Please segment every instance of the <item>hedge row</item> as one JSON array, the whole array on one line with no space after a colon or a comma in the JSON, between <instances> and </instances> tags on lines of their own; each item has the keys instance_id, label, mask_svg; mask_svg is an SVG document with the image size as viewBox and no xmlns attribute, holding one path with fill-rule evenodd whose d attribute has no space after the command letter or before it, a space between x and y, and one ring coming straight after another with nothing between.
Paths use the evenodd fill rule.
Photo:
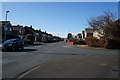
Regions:
<instances>
[{"instance_id":1,"label":"hedge row","mask_svg":"<svg viewBox=\"0 0 120 80\"><path fill-rule=\"evenodd\" d=\"M120 39L118 39L106 38L98 39L94 37L90 37L86 38L87 45L91 47L100 47L110 49L120 49Z\"/></svg>"},{"instance_id":2,"label":"hedge row","mask_svg":"<svg viewBox=\"0 0 120 80\"><path fill-rule=\"evenodd\" d=\"M94 37L88 37L87 39L86 37L86 42L88 46L93 47L99 47L98 43L98 39Z\"/></svg>"},{"instance_id":3,"label":"hedge row","mask_svg":"<svg viewBox=\"0 0 120 80\"><path fill-rule=\"evenodd\" d=\"M115 39L107 38L106 41L106 48L113 49L120 49L120 39Z\"/></svg>"}]
</instances>

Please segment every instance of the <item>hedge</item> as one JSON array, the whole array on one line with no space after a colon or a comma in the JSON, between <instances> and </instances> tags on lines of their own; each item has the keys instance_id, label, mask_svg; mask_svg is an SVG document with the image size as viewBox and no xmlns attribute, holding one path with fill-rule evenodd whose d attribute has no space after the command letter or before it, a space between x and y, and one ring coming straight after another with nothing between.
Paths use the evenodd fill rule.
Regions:
<instances>
[{"instance_id":1,"label":"hedge","mask_svg":"<svg viewBox=\"0 0 120 80\"><path fill-rule=\"evenodd\" d=\"M86 42L88 46L93 47L99 47L99 39L98 39L94 37L88 37L87 39L86 37Z\"/></svg>"},{"instance_id":2,"label":"hedge","mask_svg":"<svg viewBox=\"0 0 120 80\"><path fill-rule=\"evenodd\" d=\"M91 47L100 47L110 49L120 49L120 39L106 38L96 39L98 38L93 37L90 37L86 38L87 45Z\"/></svg>"},{"instance_id":3,"label":"hedge","mask_svg":"<svg viewBox=\"0 0 120 80\"><path fill-rule=\"evenodd\" d=\"M105 48L112 49L120 49L120 39L118 39L106 38L106 43Z\"/></svg>"}]
</instances>

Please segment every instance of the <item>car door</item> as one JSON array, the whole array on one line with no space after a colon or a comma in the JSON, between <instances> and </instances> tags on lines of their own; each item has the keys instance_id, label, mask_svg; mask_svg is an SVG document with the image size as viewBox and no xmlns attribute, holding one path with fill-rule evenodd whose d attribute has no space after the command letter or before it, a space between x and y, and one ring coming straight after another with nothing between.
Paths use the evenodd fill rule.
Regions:
<instances>
[{"instance_id":1,"label":"car door","mask_svg":"<svg viewBox=\"0 0 120 80\"><path fill-rule=\"evenodd\" d=\"M16 40L14 40L13 43L13 47L18 48L18 44Z\"/></svg>"}]
</instances>

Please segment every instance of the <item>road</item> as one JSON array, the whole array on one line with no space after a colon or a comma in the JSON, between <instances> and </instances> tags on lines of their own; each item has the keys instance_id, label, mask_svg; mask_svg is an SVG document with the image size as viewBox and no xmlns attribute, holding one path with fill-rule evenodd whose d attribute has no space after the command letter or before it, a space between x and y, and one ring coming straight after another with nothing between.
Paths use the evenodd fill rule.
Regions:
<instances>
[{"instance_id":1,"label":"road","mask_svg":"<svg viewBox=\"0 0 120 80\"><path fill-rule=\"evenodd\" d=\"M55 64L54 63L54 61L63 61L63 64L66 64L64 60L67 59L70 64L69 58L70 59L72 58L73 60L77 58L75 57L86 57L82 59L85 60L82 62L85 63L81 66L85 67L84 66L84 64L86 64L90 65L88 64L91 62L87 62L86 63L85 58L90 59L92 59L92 57L91 55L94 55L94 61L93 61L95 64L91 66L93 66L98 62L100 62L104 61L104 60L104 58L107 59L105 60L109 62L113 62L116 64L110 63L112 66L113 72L112 71L110 75L109 74L108 77L111 77L112 74L114 74L113 76L112 77L117 77L117 70L116 70L118 66L117 67L118 59L117 61L118 52L120 51L116 50L112 50L95 48L91 48L83 46L72 46L65 44L67 43L63 41L61 42L51 43L47 43L39 45L29 46L25 47L25 50L17 52L3 52L2 55L2 67L3 73L2 77L5 78L15 78L22 74L23 73L30 70L31 69L37 66L44 65L47 63ZM100 55L104 56L103 60L102 59L101 61L99 56L99 60L97 60L96 56L98 56ZM102 62L104 63L100 65L105 65L104 62ZM82 71L86 71L86 69L82 68L85 69ZM57 77L63 77L61 76L63 75L59 76ZM63 65L63 66L67 66L68 67L67 65ZM114 66L116 68L114 69L113 70ZM44 74L43 77L45 77L45 76ZM75 68L78 69L78 68L79 67ZM114 71L115 70L115 75L114 72ZM85 75L82 76L85 77ZM50 77L48 76L46 76L46 77ZM104 57L105 56L108 56L106 57ZM89 57L90 55L91 57ZM111 57L112 55L112 59ZM51 63L52 61L53 63ZM77 77L76 75L75 77ZM100 71L101 73L101 70ZM89 73L90 75L90 72Z\"/></svg>"}]
</instances>

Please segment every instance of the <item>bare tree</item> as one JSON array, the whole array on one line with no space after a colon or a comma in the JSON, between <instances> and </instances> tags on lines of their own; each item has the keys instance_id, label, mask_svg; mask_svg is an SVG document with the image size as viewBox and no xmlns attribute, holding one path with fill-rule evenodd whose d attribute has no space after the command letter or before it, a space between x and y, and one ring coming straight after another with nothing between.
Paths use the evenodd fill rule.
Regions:
<instances>
[{"instance_id":1,"label":"bare tree","mask_svg":"<svg viewBox=\"0 0 120 80\"><path fill-rule=\"evenodd\" d=\"M106 32L110 30L107 30L111 28L110 27L114 24L112 23L116 20L116 16L111 12L104 12L106 11L102 12L105 14L102 15L97 17L93 17L88 20L88 24L95 30L96 29L100 29L104 32L101 32L102 35L103 33L105 37L109 37L109 34L108 33L110 32ZM106 35L107 33L108 35ZM106 28L106 26L107 26L107 27ZM109 27L108 28L108 26L109 26ZM99 31L99 33L100 33L100 32Z\"/></svg>"},{"instance_id":2,"label":"bare tree","mask_svg":"<svg viewBox=\"0 0 120 80\"><path fill-rule=\"evenodd\" d=\"M117 38L118 39L119 38L120 40L120 20L118 18L118 20L111 22L110 25L105 25L105 30L103 31L107 34L104 34L108 37Z\"/></svg>"}]
</instances>

